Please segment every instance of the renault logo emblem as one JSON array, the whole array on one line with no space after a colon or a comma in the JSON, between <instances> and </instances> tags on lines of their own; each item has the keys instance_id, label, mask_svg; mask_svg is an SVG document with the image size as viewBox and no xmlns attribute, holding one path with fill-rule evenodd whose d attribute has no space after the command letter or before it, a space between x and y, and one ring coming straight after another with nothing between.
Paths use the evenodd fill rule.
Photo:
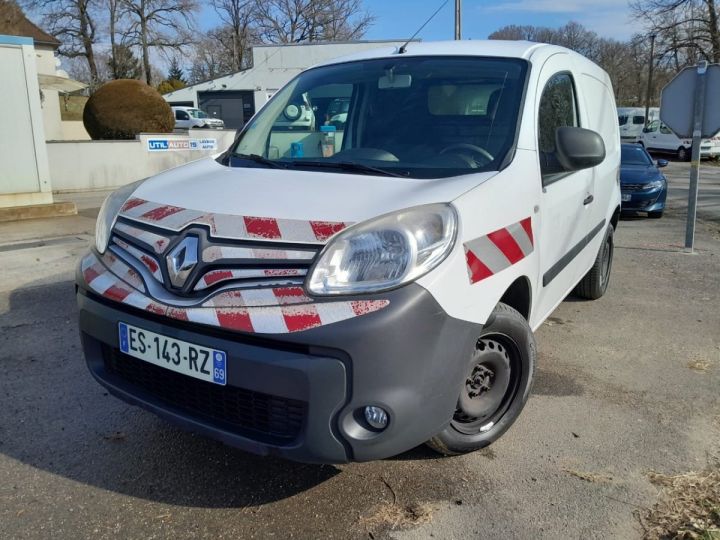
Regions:
<instances>
[{"instance_id":1,"label":"renault logo emblem","mask_svg":"<svg viewBox=\"0 0 720 540\"><path fill-rule=\"evenodd\" d=\"M170 280L173 286L181 289L185 284L190 274L198 263L198 247L199 245L198 238L194 236L187 236L167 255L166 260L167 268Z\"/></svg>"}]
</instances>

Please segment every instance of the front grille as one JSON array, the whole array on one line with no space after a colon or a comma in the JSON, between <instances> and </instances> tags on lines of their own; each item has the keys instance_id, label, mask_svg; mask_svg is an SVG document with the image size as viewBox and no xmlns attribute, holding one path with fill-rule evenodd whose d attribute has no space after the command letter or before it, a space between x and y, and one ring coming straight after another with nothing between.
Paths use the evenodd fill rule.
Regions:
<instances>
[{"instance_id":1,"label":"front grille","mask_svg":"<svg viewBox=\"0 0 720 540\"><path fill-rule=\"evenodd\" d=\"M621 186L622 191L626 191L630 192L639 191L643 189L644 184L628 184L626 183Z\"/></svg>"},{"instance_id":2,"label":"front grille","mask_svg":"<svg viewBox=\"0 0 720 540\"><path fill-rule=\"evenodd\" d=\"M105 370L135 388L148 392L163 402L169 404L198 419L209 421L217 426L262 442L286 445L300 434L308 406L305 402L229 386L222 386L192 378L126 355L112 347L104 346L103 351Z\"/></svg>"},{"instance_id":3,"label":"front grille","mask_svg":"<svg viewBox=\"0 0 720 540\"><path fill-rule=\"evenodd\" d=\"M205 227L191 226L178 233L138 223L129 223L122 219L115 225L111 239L114 248L121 249L125 257L137 261L137 265L147 270L157 282L173 294L184 296L203 296L212 290L228 284L238 288L260 288L301 284L322 246L306 244L299 245L272 241L238 241L211 237ZM200 242L200 248L197 254L198 263L181 289L174 287L166 277L165 270L166 263L165 256L186 235L196 236Z\"/></svg>"}]
</instances>

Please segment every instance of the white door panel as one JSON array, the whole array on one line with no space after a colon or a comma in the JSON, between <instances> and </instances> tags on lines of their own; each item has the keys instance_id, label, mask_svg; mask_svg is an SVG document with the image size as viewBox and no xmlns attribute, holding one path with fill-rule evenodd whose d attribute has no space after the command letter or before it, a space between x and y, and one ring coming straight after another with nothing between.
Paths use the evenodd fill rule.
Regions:
<instances>
[{"instance_id":1,"label":"white door panel","mask_svg":"<svg viewBox=\"0 0 720 540\"><path fill-rule=\"evenodd\" d=\"M537 296L534 312L539 317L545 317L565 295L578 279L578 254L574 252L586 236L589 228L591 204L583 204L593 197L592 170L586 170L550 176L546 175L540 201L540 232L538 236L539 263L540 269L539 282L536 286ZM551 88L554 81L562 80L562 74L569 74L573 79L576 109L574 123L582 125L587 121L576 107L579 102L577 94L577 75L568 71L570 56L559 54L550 58L542 67L537 93L535 97L538 122L538 152L541 163L552 163L552 159L547 159L548 153L544 149L543 136L547 142L553 136L554 128L547 120L563 116L562 120L551 120L558 125L569 125L569 116L553 112L542 114L541 101L546 87ZM556 96L546 102L556 104L560 98ZM539 165L540 173L548 166Z\"/></svg>"}]
</instances>

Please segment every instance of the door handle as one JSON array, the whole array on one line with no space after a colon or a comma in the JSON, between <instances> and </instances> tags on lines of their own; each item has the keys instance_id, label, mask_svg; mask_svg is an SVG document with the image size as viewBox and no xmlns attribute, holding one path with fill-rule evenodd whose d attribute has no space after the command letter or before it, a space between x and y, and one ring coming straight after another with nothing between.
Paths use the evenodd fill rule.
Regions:
<instances>
[{"instance_id":1,"label":"door handle","mask_svg":"<svg viewBox=\"0 0 720 540\"><path fill-rule=\"evenodd\" d=\"M593 202L594 200L594 196L591 194L586 197L583 202L583 205L587 205Z\"/></svg>"}]
</instances>

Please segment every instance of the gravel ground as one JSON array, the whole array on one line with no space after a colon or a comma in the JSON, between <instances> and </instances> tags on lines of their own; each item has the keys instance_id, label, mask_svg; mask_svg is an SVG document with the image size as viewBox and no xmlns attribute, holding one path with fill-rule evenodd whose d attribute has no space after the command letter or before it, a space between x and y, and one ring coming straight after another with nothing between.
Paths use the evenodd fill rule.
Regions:
<instances>
[{"instance_id":1,"label":"gravel ground","mask_svg":"<svg viewBox=\"0 0 720 540\"><path fill-rule=\"evenodd\" d=\"M635 513L655 504L658 489L646 478L649 470L672 474L702 468L720 440L720 221L699 224L696 255L682 254L684 227L680 196L662 219L624 218L616 235L616 256L609 293L596 303L568 299L538 331L539 367L534 391L520 419L500 441L482 452L454 458L439 458L423 447L386 461L338 466L314 466L256 457L175 428L112 397L92 380L81 360L72 277L75 262L90 239L97 206L89 196L77 217L0 225L0 311L0 538L465 538L469 536L493 538L638 538L643 534Z\"/></svg>"}]
</instances>

